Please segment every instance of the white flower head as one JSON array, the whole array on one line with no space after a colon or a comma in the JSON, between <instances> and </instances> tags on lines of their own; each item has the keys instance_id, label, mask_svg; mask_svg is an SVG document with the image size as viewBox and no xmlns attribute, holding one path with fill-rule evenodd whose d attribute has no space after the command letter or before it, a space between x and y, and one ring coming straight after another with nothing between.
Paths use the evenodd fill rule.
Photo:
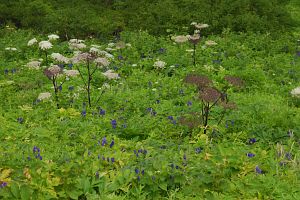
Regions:
<instances>
[{"instance_id":1,"label":"white flower head","mask_svg":"<svg viewBox=\"0 0 300 200\"><path fill-rule=\"evenodd\" d=\"M100 52L100 50L99 49L95 47L91 47L89 51L90 53L99 54Z\"/></svg>"},{"instance_id":2,"label":"white flower head","mask_svg":"<svg viewBox=\"0 0 300 200\"><path fill-rule=\"evenodd\" d=\"M127 48L128 47L132 47L132 45L130 43L126 43Z\"/></svg>"},{"instance_id":3,"label":"white flower head","mask_svg":"<svg viewBox=\"0 0 300 200\"><path fill-rule=\"evenodd\" d=\"M50 34L52 35L48 35L49 42L50 41L54 41L60 38L59 36L55 34Z\"/></svg>"},{"instance_id":4,"label":"white flower head","mask_svg":"<svg viewBox=\"0 0 300 200\"><path fill-rule=\"evenodd\" d=\"M81 62L85 62L88 58L89 60L90 54L88 53L79 53L75 55L74 54L73 58L70 59L71 62L75 64Z\"/></svg>"},{"instance_id":5,"label":"white flower head","mask_svg":"<svg viewBox=\"0 0 300 200\"><path fill-rule=\"evenodd\" d=\"M197 25L197 22L192 22L190 25L194 26Z\"/></svg>"},{"instance_id":6,"label":"white flower head","mask_svg":"<svg viewBox=\"0 0 300 200\"><path fill-rule=\"evenodd\" d=\"M39 42L39 47L41 50L45 50L53 48L52 47L52 46L51 42L47 41L43 41Z\"/></svg>"},{"instance_id":7,"label":"white flower head","mask_svg":"<svg viewBox=\"0 0 300 200\"><path fill-rule=\"evenodd\" d=\"M101 73L109 79L116 79L121 78L118 76L120 75L116 73L111 70L109 70L107 71L103 73Z\"/></svg>"},{"instance_id":8,"label":"white flower head","mask_svg":"<svg viewBox=\"0 0 300 200\"><path fill-rule=\"evenodd\" d=\"M59 53L52 53L51 56L53 59L61 63L68 63L69 62L69 58L64 57L64 56Z\"/></svg>"},{"instance_id":9,"label":"white flower head","mask_svg":"<svg viewBox=\"0 0 300 200\"><path fill-rule=\"evenodd\" d=\"M8 47L6 48L5 49L5 50L10 51L17 51L17 49L13 47Z\"/></svg>"},{"instance_id":10,"label":"white flower head","mask_svg":"<svg viewBox=\"0 0 300 200\"><path fill-rule=\"evenodd\" d=\"M118 49L122 49L126 47L126 43L122 41L117 42L115 45L117 50Z\"/></svg>"},{"instance_id":11,"label":"white flower head","mask_svg":"<svg viewBox=\"0 0 300 200\"><path fill-rule=\"evenodd\" d=\"M77 70L64 70L64 72L66 75L66 76L70 77L74 77L78 75L79 75L79 71Z\"/></svg>"},{"instance_id":12,"label":"white flower head","mask_svg":"<svg viewBox=\"0 0 300 200\"><path fill-rule=\"evenodd\" d=\"M45 100L50 98L51 97L51 93L47 92L43 93L40 93L38 97L39 100Z\"/></svg>"},{"instance_id":13,"label":"white flower head","mask_svg":"<svg viewBox=\"0 0 300 200\"><path fill-rule=\"evenodd\" d=\"M69 43L69 48L72 49L85 49L86 47L87 46L83 43Z\"/></svg>"},{"instance_id":14,"label":"white flower head","mask_svg":"<svg viewBox=\"0 0 300 200\"><path fill-rule=\"evenodd\" d=\"M37 43L38 42L36 38L32 38L34 39L29 40L27 44L27 46L31 46Z\"/></svg>"},{"instance_id":15,"label":"white flower head","mask_svg":"<svg viewBox=\"0 0 300 200\"><path fill-rule=\"evenodd\" d=\"M155 62L153 66L158 69L163 69L165 67L166 63L166 62L158 60L158 61Z\"/></svg>"},{"instance_id":16,"label":"white flower head","mask_svg":"<svg viewBox=\"0 0 300 200\"><path fill-rule=\"evenodd\" d=\"M194 25L196 29L202 29L207 28L210 26L207 24L196 24Z\"/></svg>"},{"instance_id":17,"label":"white flower head","mask_svg":"<svg viewBox=\"0 0 300 200\"><path fill-rule=\"evenodd\" d=\"M290 92L293 97L295 97L299 98L300 96L300 87L298 87L294 89Z\"/></svg>"},{"instance_id":18,"label":"white flower head","mask_svg":"<svg viewBox=\"0 0 300 200\"><path fill-rule=\"evenodd\" d=\"M28 63L25 65L29 68L34 69L39 69L41 64L41 62L39 61L32 61Z\"/></svg>"},{"instance_id":19,"label":"white flower head","mask_svg":"<svg viewBox=\"0 0 300 200\"><path fill-rule=\"evenodd\" d=\"M96 63L101 67L102 66L106 67L110 65L110 63L107 58L104 58L100 57L96 59L95 58L95 63Z\"/></svg>"},{"instance_id":20,"label":"white flower head","mask_svg":"<svg viewBox=\"0 0 300 200\"><path fill-rule=\"evenodd\" d=\"M208 46L213 46L218 44L215 42L215 41L209 40L204 43Z\"/></svg>"},{"instance_id":21,"label":"white flower head","mask_svg":"<svg viewBox=\"0 0 300 200\"><path fill-rule=\"evenodd\" d=\"M109 43L108 46L109 47L111 48L115 46L115 43Z\"/></svg>"},{"instance_id":22,"label":"white flower head","mask_svg":"<svg viewBox=\"0 0 300 200\"><path fill-rule=\"evenodd\" d=\"M48 71L52 73L53 77L54 76L58 75L61 71L61 68L57 65L53 65L47 69Z\"/></svg>"},{"instance_id":23,"label":"white flower head","mask_svg":"<svg viewBox=\"0 0 300 200\"><path fill-rule=\"evenodd\" d=\"M76 39L71 39L70 38L69 43L75 43L79 44L80 43L84 43L84 40Z\"/></svg>"},{"instance_id":24,"label":"white flower head","mask_svg":"<svg viewBox=\"0 0 300 200\"><path fill-rule=\"evenodd\" d=\"M186 36L180 35L178 36L173 36L171 39L175 41L177 43L184 43L188 41L188 37Z\"/></svg>"}]
</instances>

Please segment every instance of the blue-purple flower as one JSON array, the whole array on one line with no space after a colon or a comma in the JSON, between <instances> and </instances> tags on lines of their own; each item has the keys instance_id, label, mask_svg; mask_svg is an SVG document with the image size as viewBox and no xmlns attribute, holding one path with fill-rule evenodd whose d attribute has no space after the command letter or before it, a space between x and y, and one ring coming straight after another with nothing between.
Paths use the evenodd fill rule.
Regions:
<instances>
[{"instance_id":1,"label":"blue-purple flower","mask_svg":"<svg viewBox=\"0 0 300 200\"><path fill-rule=\"evenodd\" d=\"M263 174L263 170L258 167L260 166L256 166L255 168L255 172L259 174Z\"/></svg>"},{"instance_id":2,"label":"blue-purple flower","mask_svg":"<svg viewBox=\"0 0 300 200\"><path fill-rule=\"evenodd\" d=\"M115 129L117 126L117 121L115 120L111 120L111 124L113 129Z\"/></svg>"},{"instance_id":3,"label":"blue-purple flower","mask_svg":"<svg viewBox=\"0 0 300 200\"><path fill-rule=\"evenodd\" d=\"M255 156L255 154L251 153L247 153L246 156L250 158L256 157Z\"/></svg>"},{"instance_id":4,"label":"blue-purple flower","mask_svg":"<svg viewBox=\"0 0 300 200\"><path fill-rule=\"evenodd\" d=\"M3 182L0 184L0 188L3 188L7 186L8 185L7 182Z\"/></svg>"},{"instance_id":5,"label":"blue-purple flower","mask_svg":"<svg viewBox=\"0 0 300 200\"><path fill-rule=\"evenodd\" d=\"M103 137L102 140L101 145L104 146L107 144L107 140L106 137Z\"/></svg>"},{"instance_id":6,"label":"blue-purple flower","mask_svg":"<svg viewBox=\"0 0 300 200\"><path fill-rule=\"evenodd\" d=\"M113 156L111 159L112 164L113 163L115 162L115 158Z\"/></svg>"},{"instance_id":7,"label":"blue-purple flower","mask_svg":"<svg viewBox=\"0 0 300 200\"><path fill-rule=\"evenodd\" d=\"M110 147L111 149L114 145L114 141L113 139L110 145Z\"/></svg>"},{"instance_id":8,"label":"blue-purple flower","mask_svg":"<svg viewBox=\"0 0 300 200\"><path fill-rule=\"evenodd\" d=\"M250 138L249 140L249 144L253 144L257 142L258 141L254 138Z\"/></svg>"}]
</instances>

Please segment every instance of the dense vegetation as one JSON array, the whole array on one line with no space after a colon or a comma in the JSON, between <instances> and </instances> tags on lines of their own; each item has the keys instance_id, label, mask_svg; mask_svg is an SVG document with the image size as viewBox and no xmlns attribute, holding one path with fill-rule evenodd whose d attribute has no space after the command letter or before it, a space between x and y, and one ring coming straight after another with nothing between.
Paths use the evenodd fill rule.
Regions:
<instances>
[{"instance_id":1,"label":"dense vegetation","mask_svg":"<svg viewBox=\"0 0 300 200\"><path fill-rule=\"evenodd\" d=\"M0 199L81 199L154 199L300 199L300 84L300 49L299 26L291 32L285 29L300 13L299 2L287 5L292 11L287 13L283 8L289 1L218 1L166 0L156 5L145 1L53 1L1 1L0 19L4 26L0 30ZM200 6L215 5L216 11L207 16L198 11ZM211 25L191 23L201 18ZM227 18L216 19L223 13L233 13ZM190 12L183 13L178 9L185 9ZM268 33L276 28L280 32Z\"/></svg>"},{"instance_id":2,"label":"dense vegetation","mask_svg":"<svg viewBox=\"0 0 300 200\"><path fill-rule=\"evenodd\" d=\"M57 31L62 36L76 37L83 36L94 36L100 38L105 38L114 32L116 33L121 30L147 30L153 34L166 34L171 31L176 33L177 31L185 32L190 22L195 21L199 21L212 25L204 33L221 33L225 27L235 31L246 31L278 33L290 29L295 22L291 19L289 12L285 8L290 0L196 0L166 0L162 1L156 0L152 1L144 0L67 0L16 0L12 1L0 0L0 24L13 24L20 28L31 28L45 33Z\"/></svg>"}]
</instances>

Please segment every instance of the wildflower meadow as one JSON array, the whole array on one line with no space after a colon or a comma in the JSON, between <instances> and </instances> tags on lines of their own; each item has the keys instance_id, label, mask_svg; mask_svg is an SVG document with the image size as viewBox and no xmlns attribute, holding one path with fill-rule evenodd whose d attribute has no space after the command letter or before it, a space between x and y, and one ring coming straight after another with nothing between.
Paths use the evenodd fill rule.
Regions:
<instances>
[{"instance_id":1,"label":"wildflower meadow","mask_svg":"<svg viewBox=\"0 0 300 200\"><path fill-rule=\"evenodd\" d=\"M225 28L218 34L211 33L209 29L215 25L190 19L186 29L167 31L166 35L154 34L145 30L123 30L107 39L70 34L66 37L64 32L54 30L41 33L32 29L15 27L7 23L0 30L0 199L42 200L47 199L126 199L130 200L165 199L300 199L300 38L299 29L283 32L275 36L267 32L238 32Z\"/></svg>"}]
</instances>

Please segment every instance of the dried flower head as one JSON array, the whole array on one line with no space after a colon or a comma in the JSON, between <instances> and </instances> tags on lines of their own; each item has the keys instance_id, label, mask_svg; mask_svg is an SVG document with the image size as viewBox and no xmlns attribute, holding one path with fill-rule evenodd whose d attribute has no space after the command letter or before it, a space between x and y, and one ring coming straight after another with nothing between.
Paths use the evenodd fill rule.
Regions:
<instances>
[{"instance_id":1,"label":"dried flower head","mask_svg":"<svg viewBox=\"0 0 300 200\"><path fill-rule=\"evenodd\" d=\"M59 66L55 65L54 65L50 67L49 68L44 70L44 74L50 79L51 79L55 76L56 76L61 72L61 68Z\"/></svg>"},{"instance_id":2,"label":"dried flower head","mask_svg":"<svg viewBox=\"0 0 300 200\"><path fill-rule=\"evenodd\" d=\"M37 43L38 42L36 38L32 38L34 39L29 40L27 44L27 46L31 46Z\"/></svg>"},{"instance_id":3,"label":"dried flower head","mask_svg":"<svg viewBox=\"0 0 300 200\"><path fill-rule=\"evenodd\" d=\"M74 64L81 62L85 62L92 57L91 56L89 53L79 53L77 54L76 54L69 60Z\"/></svg>"},{"instance_id":4,"label":"dried flower head","mask_svg":"<svg viewBox=\"0 0 300 200\"><path fill-rule=\"evenodd\" d=\"M224 77L224 79L229 83L235 86L240 87L244 85L244 83L242 79L238 77L232 76L228 76L230 75Z\"/></svg>"},{"instance_id":5,"label":"dried flower head","mask_svg":"<svg viewBox=\"0 0 300 200\"><path fill-rule=\"evenodd\" d=\"M179 124L186 126L191 129L199 126L202 124L202 120L199 113L191 113L187 116L183 116L179 118Z\"/></svg>"},{"instance_id":6,"label":"dried flower head","mask_svg":"<svg viewBox=\"0 0 300 200\"><path fill-rule=\"evenodd\" d=\"M220 102L220 104L225 110L229 109L227 110L235 109L237 107L235 103L233 102Z\"/></svg>"},{"instance_id":7,"label":"dried flower head","mask_svg":"<svg viewBox=\"0 0 300 200\"><path fill-rule=\"evenodd\" d=\"M201 75L190 74L186 76L184 80L185 82L190 84L194 84L200 88L206 87L212 84L212 82L207 76Z\"/></svg>"},{"instance_id":8,"label":"dried flower head","mask_svg":"<svg viewBox=\"0 0 300 200\"><path fill-rule=\"evenodd\" d=\"M196 45L197 44L199 43L200 39L200 34L195 34L193 35L189 35L188 38L191 43Z\"/></svg>"},{"instance_id":9,"label":"dried flower head","mask_svg":"<svg viewBox=\"0 0 300 200\"><path fill-rule=\"evenodd\" d=\"M51 42L47 41L43 41L39 42L39 47L41 50L45 50L53 48L52 47L52 46Z\"/></svg>"},{"instance_id":10,"label":"dried flower head","mask_svg":"<svg viewBox=\"0 0 300 200\"><path fill-rule=\"evenodd\" d=\"M178 36L173 36L171 39L175 41L177 43L184 43L188 41L189 40L188 36L180 35Z\"/></svg>"},{"instance_id":11,"label":"dried flower head","mask_svg":"<svg viewBox=\"0 0 300 200\"><path fill-rule=\"evenodd\" d=\"M207 102L215 102L219 100L221 96L221 94L217 89L208 87L209 88L203 88L200 92L199 98Z\"/></svg>"}]
</instances>

